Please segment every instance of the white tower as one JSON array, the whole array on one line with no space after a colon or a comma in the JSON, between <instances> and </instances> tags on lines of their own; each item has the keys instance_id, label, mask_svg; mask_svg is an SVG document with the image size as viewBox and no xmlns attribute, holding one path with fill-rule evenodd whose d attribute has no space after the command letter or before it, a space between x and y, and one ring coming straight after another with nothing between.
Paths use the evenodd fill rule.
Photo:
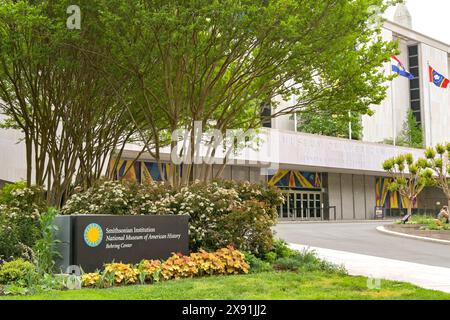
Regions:
<instances>
[{"instance_id":1,"label":"white tower","mask_svg":"<svg viewBox=\"0 0 450 320\"><path fill-rule=\"evenodd\" d=\"M395 22L407 28L412 29L412 17L406 5L407 4L398 4L394 15L394 22Z\"/></svg>"}]
</instances>

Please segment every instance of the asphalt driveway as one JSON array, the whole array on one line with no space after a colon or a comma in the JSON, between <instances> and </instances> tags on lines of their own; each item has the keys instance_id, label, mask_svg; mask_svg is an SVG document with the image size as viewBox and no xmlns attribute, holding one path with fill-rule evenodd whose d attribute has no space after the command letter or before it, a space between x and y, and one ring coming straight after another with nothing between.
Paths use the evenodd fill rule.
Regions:
<instances>
[{"instance_id":1,"label":"asphalt driveway","mask_svg":"<svg viewBox=\"0 0 450 320\"><path fill-rule=\"evenodd\" d=\"M356 223L312 223L280 224L275 227L277 237L285 240L290 243L349 252L373 256L441 267L450 267L450 245L426 242L425 241L401 238L379 233L375 228L388 222L358 222Z\"/></svg>"}]
</instances>

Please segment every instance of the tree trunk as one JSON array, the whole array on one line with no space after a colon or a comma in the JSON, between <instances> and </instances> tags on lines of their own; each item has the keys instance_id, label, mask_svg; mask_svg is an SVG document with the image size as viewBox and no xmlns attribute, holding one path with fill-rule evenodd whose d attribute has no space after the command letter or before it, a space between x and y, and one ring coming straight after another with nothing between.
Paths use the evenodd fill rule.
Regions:
<instances>
[{"instance_id":1,"label":"tree trunk","mask_svg":"<svg viewBox=\"0 0 450 320\"><path fill-rule=\"evenodd\" d=\"M408 199L407 215L409 217L413 216L412 215L412 211L413 203L414 199Z\"/></svg>"}]
</instances>

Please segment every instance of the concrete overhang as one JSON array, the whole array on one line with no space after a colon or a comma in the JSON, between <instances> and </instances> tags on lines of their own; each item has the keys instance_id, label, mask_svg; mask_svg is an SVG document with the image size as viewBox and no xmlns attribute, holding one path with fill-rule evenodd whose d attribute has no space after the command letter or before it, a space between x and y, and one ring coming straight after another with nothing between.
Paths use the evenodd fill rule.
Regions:
<instances>
[{"instance_id":1,"label":"concrete overhang","mask_svg":"<svg viewBox=\"0 0 450 320\"><path fill-rule=\"evenodd\" d=\"M264 141L261 146L260 152L248 149L241 152L232 164L245 166L260 167L268 167L269 162L274 167L286 169L320 172L361 174L380 176L386 175L381 164L387 159L403 154L410 153L416 159L424 156L424 149L415 149L376 143L372 143L317 135L270 129L266 129L265 133L259 137ZM127 159L133 159L142 150L142 146L128 145L122 156ZM162 154L161 158L164 162L169 160L170 153L167 147ZM139 159L149 161L154 160L148 153L144 153ZM222 155L218 154L217 159L223 159Z\"/></svg>"}]
</instances>

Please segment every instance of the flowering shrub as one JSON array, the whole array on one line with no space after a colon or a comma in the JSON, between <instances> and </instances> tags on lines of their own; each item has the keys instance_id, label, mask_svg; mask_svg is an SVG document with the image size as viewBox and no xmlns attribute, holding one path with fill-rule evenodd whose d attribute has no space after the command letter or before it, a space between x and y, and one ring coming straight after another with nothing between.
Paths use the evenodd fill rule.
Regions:
<instances>
[{"instance_id":1,"label":"flowering shrub","mask_svg":"<svg viewBox=\"0 0 450 320\"><path fill-rule=\"evenodd\" d=\"M250 268L245 259L244 254L232 247L229 247L220 249L213 253L209 253L203 250L197 253L193 253L188 256L180 254L174 254L164 262L157 260L143 260L138 265L134 266L130 264L116 263L106 264L104 270L99 272L83 274L81 278L83 287L105 287L126 284L134 284L138 282L143 283L151 283L159 281L160 279L165 280L185 278L190 278L207 275L226 275L248 273Z\"/></svg>"},{"instance_id":2,"label":"flowering shrub","mask_svg":"<svg viewBox=\"0 0 450 320\"><path fill-rule=\"evenodd\" d=\"M162 263L158 260L143 260L138 266L139 273L142 280L141 282L157 282L160 280L161 268Z\"/></svg>"},{"instance_id":3,"label":"flowering shrub","mask_svg":"<svg viewBox=\"0 0 450 320\"><path fill-rule=\"evenodd\" d=\"M180 254L174 254L163 263L161 269L161 273L162 277L166 280L171 279L187 278L191 278L198 274L198 269L194 262L193 262L189 256L184 256Z\"/></svg>"},{"instance_id":4,"label":"flowering shrub","mask_svg":"<svg viewBox=\"0 0 450 320\"><path fill-rule=\"evenodd\" d=\"M32 258L32 248L39 236L39 219L41 214L47 210L45 202L42 196L43 191L39 188L35 187L28 188L24 182L20 182L13 184L7 184L0 192L0 256L7 258L15 258L22 257L28 259Z\"/></svg>"},{"instance_id":5,"label":"flowering shrub","mask_svg":"<svg viewBox=\"0 0 450 320\"><path fill-rule=\"evenodd\" d=\"M205 274L209 275L218 274L225 274L225 262L221 259L214 253L209 253L203 250L199 250L201 251L197 253L193 253L190 255L191 259L197 267L199 275Z\"/></svg>"},{"instance_id":6,"label":"flowering shrub","mask_svg":"<svg viewBox=\"0 0 450 320\"><path fill-rule=\"evenodd\" d=\"M241 250L250 251L261 256L270 250L272 246L272 232L270 228L276 223L277 215L277 206L281 204L283 200L282 195L278 189L244 182L224 181L215 181L211 183L194 183L188 187L174 188L162 183L153 183L140 186L132 183L110 182L105 182L81 194L76 194L70 198L63 209L63 214L104 214L133 215L162 215L167 214L190 215L189 227L190 247L193 252L201 249L214 250L231 245Z\"/></svg>"},{"instance_id":7,"label":"flowering shrub","mask_svg":"<svg viewBox=\"0 0 450 320\"><path fill-rule=\"evenodd\" d=\"M225 265L225 272L228 274L233 274L248 273L249 269L249 265L246 263L244 254L237 250L231 247L227 247L229 248L224 248L217 250L215 254Z\"/></svg>"},{"instance_id":8,"label":"flowering shrub","mask_svg":"<svg viewBox=\"0 0 450 320\"><path fill-rule=\"evenodd\" d=\"M131 210L134 205L134 200L137 195L137 185L130 183L122 183L111 181L101 181L86 192L74 194L67 202L62 210L62 214L101 214L124 215L132 214Z\"/></svg>"},{"instance_id":9,"label":"flowering shrub","mask_svg":"<svg viewBox=\"0 0 450 320\"><path fill-rule=\"evenodd\" d=\"M138 279L139 270L130 264L117 263L105 264L105 273L112 275L116 284L121 284L136 283Z\"/></svg>"},{"instance_id":10,"label":"flowering shrub","mask_svg":"<svg viewBox=\"0 0 450 320\"><path fill-rule=\"evenodd\" d=\"M101 278L101 277L100 273L96 272L94 273L86 273L81 276L81 282L83 287L91 287L96 286L99 282Z\"/></svg>"}]
</instances>

